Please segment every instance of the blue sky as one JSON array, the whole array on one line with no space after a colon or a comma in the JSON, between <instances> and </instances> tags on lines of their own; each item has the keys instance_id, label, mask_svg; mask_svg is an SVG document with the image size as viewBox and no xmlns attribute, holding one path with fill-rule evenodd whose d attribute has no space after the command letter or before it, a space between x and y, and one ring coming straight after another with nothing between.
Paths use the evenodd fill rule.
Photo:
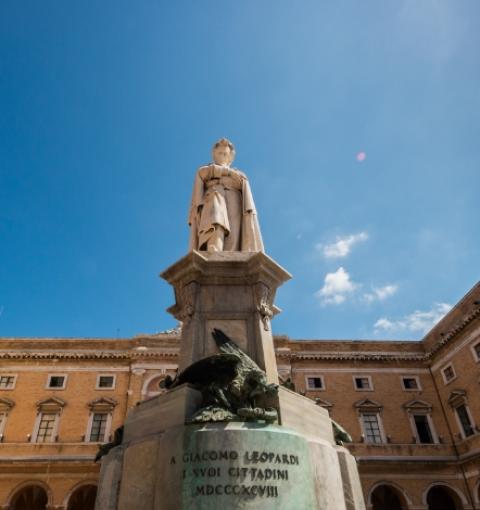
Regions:
<instances>
[{"instance_id":1,"label":"blue sky","mask_svg":"<svg viewBox=\"0 0 480 510\"><path fill-rule=\"evenodd\" d=\"M277 303L284 311L273 323L274 332L297 338L418 338L475 284L479 275L480 103L479 20L480 4L477 0L320 1L308 0L177 1L44 2L3 0L0 4L0 336L129 336L160 331L176 325L164 310L173 303L173 292L157 274L186 253L188 234L186 219L195 168L209 161L212 142L226 135L237 147L236 166L249 174L267 252L295 276L278 292Z\"/></svg>"}]
</instances>

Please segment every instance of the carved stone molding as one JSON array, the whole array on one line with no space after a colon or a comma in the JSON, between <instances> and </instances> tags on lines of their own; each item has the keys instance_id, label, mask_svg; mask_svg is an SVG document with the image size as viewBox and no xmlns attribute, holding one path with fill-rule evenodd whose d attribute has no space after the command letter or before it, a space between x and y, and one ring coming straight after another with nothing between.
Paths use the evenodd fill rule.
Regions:
<instances>
[{"instance_id":1,"label":"carved stone molding","mask_svg":"<svg viewBox=\"0 0 480 510\"><path fill-rule=\"evenodd\" d=\"M57 397L49 397L51 398L44 399L37 402L36 405L39 412L59 412L66 405L65 401Z\"/></svg>"},{"instance_id":2,"label":"carved stone molding","mask_svg":"<svg viewBox=\"0 0 480 510\"><path fill-rule=\"evenodd\" d=\"M409 412L421 411L426 412L431 412L433 405L430 403L422 400L416 399L408 401L404 405L403 403L403 408Z\"/></svg>"},{"instance_id":3,"label":"carved stone molding","mask_svg":"<svg viewBox=\"0 0 480 510\"><path fill-rule=\"evenodd\" d=\"M183 285L179 285L175 290L176 304L166 310L173 315L183 326L187 325L195 311L195 303L198 287L198 283L194 281L191 281Z\"/></svg>"},{"instance_id":4,"label":"carved stone molding","mask_svg":"<svg viewBox=\"0 0 480 510\"><path fill-rule=\"evenodd\" d=\"M467 393L465 390L461 389L455 389L450 393L447 403L453 408L455 408L463 404L466 404L468 399L467 398Z\"/></svg>"},{"instance_id":5,"label":"carved stone molding","mask_svg":"<svg viewBox=\"0 0 480 510\"><path fill-rule=\"evenodd\" d=\"M89 402L87 405L92 412L111 412L115 408L118 403L115 399L110 398L106 397L100 397Z\"/></svg>"},{"instance_id":6,"label":"carved stone molding","mask_svg":"<svg viewBox=\"0 0 480 510\"><path fill-rule=\"evenodd\" d=\"M271 305L271 299L270 290L268 286L261 282L259 282L254 285L256 308L262 319L263 324L265 332L270 330L270 321L274 314Z\"/></svg>"},{"instance_id":7,"label":"carved stone molding","mask_svg":"<svg viewBox=\"0 0 480 510\"><path fill-rule=\"evenodd\" d=\"M361 399L353 404L354 407L360 412L381 412L383 408L382 404L374 400L368 399Z\"/></svg>"},{"instance_id":8,"label":"carved stone molding","mask_svg":"<svg viewBox=\"0 0 480 510\"><path fill-rule=\"evenodd\" d=\"M180 302L180 309L177 315L177 319L185 324L190 320L194 313L195 309L195 300L197 292L198 284L195 282L191 282L182 287L181 294L182 294Z\"/></svg>"},{"instance_id":9,"label":"carved stone molding","mask_svg":"<svg viewBox=\"0 0 480 510\"><path fill-rule=\"evenodd\" d=\"M15 406L15 402L9 398L3 397L1 398L0 399L0 412L8 412Z\"/></svg>"}]
</instances>

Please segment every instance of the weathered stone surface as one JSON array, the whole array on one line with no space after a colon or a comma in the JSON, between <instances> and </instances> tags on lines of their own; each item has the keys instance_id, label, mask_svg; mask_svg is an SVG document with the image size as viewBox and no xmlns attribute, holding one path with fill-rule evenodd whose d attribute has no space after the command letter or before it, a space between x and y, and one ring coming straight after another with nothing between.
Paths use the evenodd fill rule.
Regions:
<instances>
[{"instance_id":1,"label":"weathered stone surface","mask_svg":"<svg viewBox=\"0 0 480 510\"><path fill-rule=\"evenodd\" d=\"M168 439L165 435L159 450L157 470L158 474L156 491L155 510L185 510L286 509L311 510L317 507L309 449L306 440L294 432L280 426L262 426L244 423L193 425L186 427L183 436L179 436L180 431L172 431ZM340 510L331 505L325 510ZM335 450L333 455L336 460Z\"/></svg>"},{"instance_id":2,"label":"weathered stone surface","mask_svg":"<svg viewBox=\"0 0 480 510\"><path fill-rule=\"evenodd\" d=\"M365 506L362 488L358 472L356 460L344 447L336 447L340 467L343 486L343 491L346 508L346 510L364 510Z\"/></svg>"},{"instance_id":3,"label":"weathered stone surface","mask_svg":"<svg viewBox=\"0 0 480 510\"><path fill-rule=\"evenodd\" d=\"M278 393L278 402L276 406L279 410L281 424L309 438L321 439L333 445L334 443L332 425L327 410L317 405L311 400L281 386Z\"/></svg>"},{"instance_id":4,"label":"weathered stone surface","mask_svg":"<svg viewBox=\"0 0 480 510\"><path fill-rule=\"evenodd\" d=\"M235 340L236 344L243 350L246 351L248 347L247 321L243 319L240 320L236 319L225 320L221 319L217 319L213 320L207 320L205 324L206 328L205 333L205 337L207 341L206 352L207 355L213 355L218 353L218 349L212 336L211 332L215 329L219 329L229 337Z\"/></svg>"},{"instance_id":5,"label":"weathered stone surface","mask_svg":"<svg viewBox=\"0 0 480 510\"><path fill-rule=\"evenodd\" d=\"M144 438L150 435L160 433L171 427L182 425L191 418L200 406L202 399L201 393L186 384L185 384L166 393L142 402L130 411L125 422L124 441L126 443Z\"/></svg>"},{"instance_id":6,"label":"weathered stone surface","mask_svg":"<svg viewBox=\"0 0 480 510\"><path fill-rule=\"evenodd\" d=\"M95 508L95 510L117 510L118 498L122 474L123 455L124 449L120 446L111 450L108 455L103 458L102 461L97 494Z\"/></svg>"},{"instance_id":7,"label":"weathered stone surface","mask_svg":"<svg viewBox=\"0 0 480 510\"><path fill-rule=\"evenodd\" d=\"M100 487L96 510L138 510L140 500L142 510L182 510L225 509L334 510L365 510L355 459L343 448L332 446L330 442L310 436L308 441L299 434L284 427L234 422L226 424L189 425L172 427L163 433L150 436L147 440L135 442L113 450L103 461ZM118 506L116 499L118 493L123 449L125 448L120 496Z\"/></svg>"},{"instance_id":8,"label":"weathered stone surface","mask_svg":"<svg viewBox=\"0 0 480 510\"><path fill-rule=\"evenodd\" d=\"M187 432L188 428L184 427L175 427L169 430L160 438L157 459L156 470L157 476L155 486L155 510L182 510L182 498L183 472L182 464L178 462L179 452L183 452L184 448L184 438ZM133 506L131 510L135 510Z\"/></svg>"},{"instance_id":9,"label":"weathered stone surface","mask_svg":"<svg viewBox=\"0 0 480 510\"><path fill-rule=\"evenodd\" d=\"M325 441L319 439L308 441L309 450L313 467L314 482L318 504L318 509L325 510L346 510L343 492L343 487L338 457L335 449L332 445Z\"/></svg>"},{"instance_id":10,"label":"weathered stone surface","mask_svg":"<svg viewBox=\"0 0 480 510\"><path fill-rule=\"evenodd\" d=\"M120 488L118 510L132 510L139 507L143 510L154 510L154 494L156 475L157 453L159 442L157 437L149 440L136 443L129 446L125 449L122 473L122 482Z\"/></svg>"},{"instance_id":11,"label":"weathered stone surface","mask_svg":"<svg viewBox=\"0 0 480 510\"><path fill-rule=\"evenodd\" d=\"M217 352L211 337L211 331L215 328L221 329L242 347L249 356L266 372L268 382L279 383L270 320L279 310L274 304L276 290L284 282L291 278L291 275L264 253L234 252L223 252L213 253L193 251L161 274L175 289L176 304L167 310L179 320L183 321L179 366L180 372L196 361Z\"/></svg>"}]
</instances>

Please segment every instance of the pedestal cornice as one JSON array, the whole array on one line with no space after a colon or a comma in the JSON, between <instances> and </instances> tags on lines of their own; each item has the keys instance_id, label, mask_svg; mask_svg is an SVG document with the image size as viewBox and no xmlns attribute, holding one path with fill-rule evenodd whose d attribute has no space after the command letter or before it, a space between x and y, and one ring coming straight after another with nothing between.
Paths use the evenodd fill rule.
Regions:
<instances>
[{"instance_id":1,"label":"pedestal cornice","mask_svg":"<svg viewBox=\"0 0 480 510\"><path fill-rule=\"evenodd\" d=\"M192 251L160 274L160 276L173 286L185 285L193 281L203 284L210 284L219 285L226 284L230 285L262 282L269 286L276 288L293 277L293 276L267 255L261 252L221 252L215 253Z\"/></svg>"}]
</instances>

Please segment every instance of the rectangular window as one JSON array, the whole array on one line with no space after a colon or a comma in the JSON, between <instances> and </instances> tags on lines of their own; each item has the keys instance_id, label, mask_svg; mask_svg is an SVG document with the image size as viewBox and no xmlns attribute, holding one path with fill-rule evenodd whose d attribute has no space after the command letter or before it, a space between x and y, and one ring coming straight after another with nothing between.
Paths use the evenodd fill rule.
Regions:
<instances>
[{"instance_id":1,"label":"rectangular window","mask_svg":"<svg viewBox=\"0 0 480 510\"><path fill-rule=\"evenodd\" d=\"M92 425L89 440L91 442L102 442L105 440L105 436L108 414L106 413L94 413L92 420Z\"/></svg>"},{"instance_id":2,"label":"rectangular window","mask_svg":"<svg viewBox=\"0 0 480 510\"><path fill-rule=\"evenodd\" d=\"M115 376L111 375L99 375L97 378L97 384L96 389L113 389L115 384Z\"/></svg>"},{"instance_id":3,"label":"rectangular window","mask_svg":"<svg viewBox=\"0 0 480 510\"><path fill-rule=\"evenodd\" d=\"M354 379L355 389L358 390L372 390L372 385L371 378L368 376L364 377L355 377Z\"/></svg>"},{"instance_id":4,"label":"rectangular window","mask_svg":"<svg viewBox=\"0 0 480 510\"><path fill-rule=\"evenodd\" d=\"M324 388L323 379L322 377L308 377L307 380L307 388L310 390L320 390Z\"/></svg>"},{"instance_id":5,"label":"rectangular window","mask_svg":"<svg viewBox=\"0 0 480 510\"><path fill-rule=\"evenodd\" d=\"M363 425L365 437L365 442L370 443L383 443L380 427L378 416L376 413L362 413L361 417Z\"/></svg>"},{"instance_id":6,"label":"rectangular window","mask_svg":"<svg viewBox=\"0 0 480 510\"><path fill-rule=\"evenodd\" d=\"M474 430L473 425L471 421L470 416L466 407L463 403L462 405L456 408L456 412L463 430L465 437L469 437L475 433Z\"/></svg>"},{"instance_id":7,"label":"rectangular window","mask_svg":"<svg viewBox=\"0 0 480 510\"><path fill-rule=\"evenodd\" d=\"M417 377L402 377L403 388L407 391L412 391L419 390L420 388L419 384L418 379Z\"/></svg>"},{"instance_id":8,"label":"rectangular window","mask_svg":"<svg viewBox=\"0 0 480 510\"><path fill-rule=\"evenodd\" d=\"M36 442L48 442L53 441L53 435L55 426L56 416L58 415L51 413L45 413L41 415L37 435Z\"/></svg>"},{"instance_id":9,"label":"rectangular window","mask_svg":"<svg viewBox=\"0 0 480 510\"><path fill-rule=\"evenodd\" d=\"M413 416L418 438L421 443L427 444L434 443L433 437L430 428L430 426L427 415L415 415Z\"/></svg>"},{"instance_id":10,"label":"rectangular window","mask_svg":"<svg viewBox=\"0 0 480 510\"><path fill-rule=\"evenodd\" d=\"M442 369L442 374L445 384L446 384L455 379L456 375L452 364L449 365Z\"/></svg>"},{"instance_id":11,"label":"rectangular window","mask_svg":"<svg viewBox=\"0 0 480 510\"><path fill-rule=\"evenodd\" d=\"M0 376L0 389L13 389L15 384L15 376L11 375L2 375L4 376Z\"/></svg>"},{"instance_id":12,"label":"rectangular window","mask_svg":"<svg viewBox=\"0 0 480 510\"><path fill-rule=\"evenodd\" d=\"M47 388L54 389L63 389L65 388L66 380L66 376L64 375L49 375L48 381L47 384Z\"/></svg>"}]
</instances>

